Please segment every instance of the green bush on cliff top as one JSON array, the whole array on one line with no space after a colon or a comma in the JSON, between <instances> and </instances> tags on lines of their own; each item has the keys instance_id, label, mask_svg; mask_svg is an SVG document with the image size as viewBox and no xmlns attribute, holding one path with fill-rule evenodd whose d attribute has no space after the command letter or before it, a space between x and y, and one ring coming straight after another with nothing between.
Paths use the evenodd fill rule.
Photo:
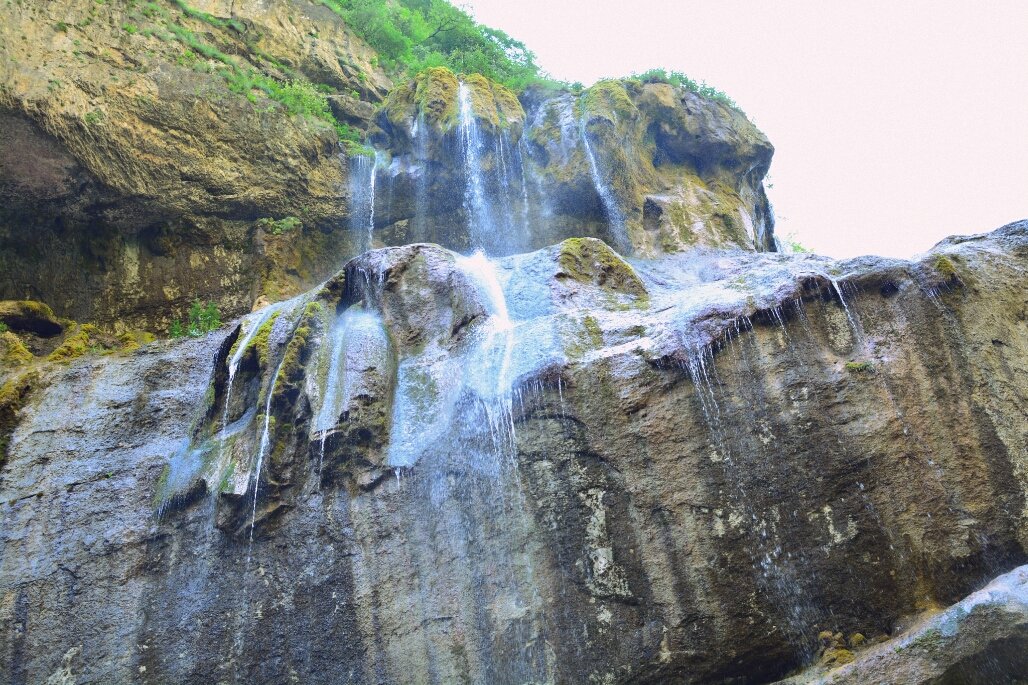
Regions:
<instances>
[{"instance_id":1,"label":"green bush on cliff top","mask_svg":"<svg viewBox=\"0 0 1028 685\"><path fill-rule=\"evenodd\" d=\"M738 105L725 93L703 81L698 82L681 72L675 71L667 71L663 69L652 69L641 74L633 75L633 78L645 83L665 83L675 86L682 87L689 91L710 99L714 100L738 109Z\"/></svg>"},{"instance_id":2,"label":"green bush on cliff top","mask_svg":"<svg viewBox=\"0 0 1028 685\"><path fill-rule=\"evenodd\" d=\"M477 24L469 14L444 0L396 0L387 3L380 0L321 0L322 4L332 9L379 54L381 66L399 76L410 76L428 67L445 66L457 73L479 73L518 91L531 83L546 80L535 62L535 56L523 43L512 38L502 31Z\"/></svg>"}]
</instances>

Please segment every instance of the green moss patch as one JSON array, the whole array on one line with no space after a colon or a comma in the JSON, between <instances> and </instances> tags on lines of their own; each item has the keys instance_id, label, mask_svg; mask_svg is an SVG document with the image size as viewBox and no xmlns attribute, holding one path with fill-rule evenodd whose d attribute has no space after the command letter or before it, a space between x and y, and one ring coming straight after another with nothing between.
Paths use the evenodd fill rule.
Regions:
<instances>
[{"instance_id":1,"label":"green moss patch","mask_svg":"<svg viewBox=\"0 0 1028 685\"><path fill-rule=\"evenodd\" d=\"M559 245L558 264L563 275L582 283L593 284L611 290L640 297L647 295L646 288L632 267L603 242L594 238L573 238L564 241Z\"/></svg>"},{"instance_id":2,"label":"green moss patch","mask_svg":"<svg viewBox=\"0 0 1028 685\"><path fill-rule=\"evenodd\" d=\"M598 117L606 118L613 123L632 120L638 116L638 110L629 95L623 83L617 80L607 80L598 82L584 92L579 102L582 112L587 118Z\"/></svg>"},{"instance_id":3,"label":"green moss patch","mask_svg":"<svg viewBox=\"0 0 1028 685\"><path fill-rule=\"evenodd\" d=\"M18 336L10 331L0 332L0 368L8 368L25 365L33 361L34 357Z\"/></svg>"}]
</instances>

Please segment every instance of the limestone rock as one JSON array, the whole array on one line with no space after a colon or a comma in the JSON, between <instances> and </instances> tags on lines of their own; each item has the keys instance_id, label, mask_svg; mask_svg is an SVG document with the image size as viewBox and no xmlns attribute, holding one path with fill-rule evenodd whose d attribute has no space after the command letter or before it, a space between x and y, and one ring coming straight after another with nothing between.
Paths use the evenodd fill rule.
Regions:
<instances>
[{"instance_id":1,"label":"limestone rock","mask_svg":"<svg viewBox=\"0 0 1028 685\"><path fill-rule=\"evenodd\" d=\"M23 331L46 337L51 337L57 335L63 331L63 327L54 315L53 311L45 303L30 301L0 301L0 321L12 329L18 331Z\"/></svg>"},{"instance_id":2,"label":"limestone rock","mask_svg":"<svg viewBox=\"0 0 1028 685\"><path fill-rule=\"evenodd\" d=\"M918 262L721 251L666 256L609 271L604 247L592 242L570 269L559 259L566 246L489 262L422 245L370 252L316 292L247 317L239 330L46 369L19 402L0 479L0 669L30 682L70 669L79 680L203 683L211 680L357 682L418 680L505 682L769 682L825 657L845 674L864 664L886 673L963 678L974 650L1016 667L1021 616L1002 592L974 596L955 634L948 613L937 620L954 660L916 641L934 622L903 639L914 669L854 637L886 635L900 619L931 605L948 605L1026 560L1024 406L1028 406L1025 280L1028 269L1028 222L981 236L948 240ZM368 329L345 321L347 313L371 315ZM865 362L874 373L850 373L845 364ZM232 383L227 383L234 351L242 350ZM325 352L352 335L355 348ZM341 391L323 413L328 388ZM995 625L996 641L974 626ZM335 373L323 361L345 359Z\"/></svg>"},{"instance_id":3,"label":"limestone rock","mask_svg":"<svg viewBox=\"0 0 1028 685\"><path fill-rule=\"evenodd\" d=\"M226 314L243 313L267 283L276 297L305 289L334 270L353 250L340 218L350 213L345 193L346 165L340 163L336 131L318 118L294 115L260 89L267 83L313 82L372 101L379 100L392 84L372 62L374 55L326 6L312 2L234 3L221 0L150 4L78 0L62 3L13 3L3 8L0 35L0 207L0 297L44 300L64 317L108 323L121 318L132 325L164 330L172 316L181 316L193 299L217 300ZM301 217L303 225L289 236L287 254L269 248L253 224L260 218Z\"/></svg>"},{"instance_id":4,"label":"limestone rock","mask_svg":"<svg viewBox=\"0 0 1028 685\"><path fill-rule=\"evenodd\" d=\"M933 685L943 683L1017 683L1028 673L1028 655L1024 648L1028 643L1028 567L1021 566L995 579L985 587L943 611L928 617L900 635L867 649L849 664L826 673L808 673L781 681L782 685L828 684L901 683L912 685Z\"/></svg>"},{"instance_id":5,"label":"limestone rock","mask_svg":"<svg viewBox=\"0 0 1028 685\"><path fill-rule=\"evenodd\" d=\"M698 246L727 247L774 251L773 216L762 185L774 150L766 138L737 108L668 84L624 80L600 82L580 93L529 88L518 103L507 90L480 77L464 77L473 97L473 122L459 122L457 77L445 69L433 69L392 92L380 118L382 133L374 141L390 155L378 171L380 194L375 203L375 222L386 243L431 241L456 250L484 249L491 254L510 254L539 248L570 237L599 237L626 253L650 256L689 250Z\"/></svg>"}]
</instances>

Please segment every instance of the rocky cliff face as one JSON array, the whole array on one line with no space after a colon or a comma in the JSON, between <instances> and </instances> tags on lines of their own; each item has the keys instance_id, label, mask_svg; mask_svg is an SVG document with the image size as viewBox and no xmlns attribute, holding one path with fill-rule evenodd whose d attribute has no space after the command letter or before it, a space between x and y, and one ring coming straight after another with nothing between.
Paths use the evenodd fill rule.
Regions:
<instances>
[{"instance_id":1,"label":"rocky cliff face","mask_svg":"<svg viewBox=\"0 0 1028 685\"><path fill-rule=\"evenodd\" d=\"M326 5L305 0L239 3L219 0L12 2L0 10L0 681L14 683L516 683L1011 682L1024 670L1028 544L1028 221L941 244L919 261L776 254L772 215L762 185L774 149L735 107L669 84L636 79L604 81L584 90L534 87L518 94L483 77L435 68L393 85L376 56ZM154 342L153 335L197 299L217 303L232 323L195 339Z\"/></svg>"},{"instance_id":2,"label":"rocky cliff face","mask_svg":"<svg viewBox=\"0 0 1028 685\"><path fill-rule=\"evenodd\" d=\"M506 254L540 248L571 236L599 236L625 253L650 256L708 245L774 251L773 218L762 184L774 150L768 141L736 108L664 83L644 83L636 80L604 81L580 93L530 88L519 101L507 90L480 78L465 80L467 110L462 112L458 77L440 68L391 93L378 121L383 132L374 139L391 154L381 165L375 216L386 244L428 240L456 249L482 248L491 254ZM488 228L476 236L475 226ZM468 177L477 171L482 181Z\"/></svg>"},{"instance_id":3,"label":"rocky cliff face","mask_svg":"<svg viewBox=\"0 0 1028 685\"><path fill-rule=\"evenodd\" d=\"M302 289L331 274L355 248L342 217L347 216L346 165L340 163L336 131L320 119L291 113L294 101L279 102L260 88L306 80L338 93L330 102L341 121L366 126L371 107L392 85L374 63L374 53L350 33L333 12L314 2L238 3L221 1L137 3L74 1L6 4L0 29L0 219L0 298L48 301L62 316L108 324L116 320L161 331L195 299L216 300L227 313L246 312L257 297ZM283 236L276 223L291 216L297 220Z\"/></svg>"},{"instance_id":4,"label":"rocky cliff face","mask_svg":"<svg viewBox=\"0 0 1028 685\"><path fill-rule=\"evenodd\" d=\"M875 658L871 647L920 611L950 603L1026 559L1026 410L1028 406L1028 222L984 236L949 240L918 262L711 251L627 262L599 240L581 239L500 260L461 256L428 244L365 253L315 292L255 313L226 333L43 370L24 394L0 481L3 520L0 548L0 668L11 682L39 682L52 675L114 682L767 682L820 658L828 666ZM1022 622L1012 618L1000 644L1018 644ZM938 670L917 682L945 682L962 667Z\"/></svg>"},{"instance_id":5,"label":"rocky cliff face","mask_svg":"<svg viewBox=\"0 0 1028 685\"><path fill-rule=\"evenodd\" d=\"M246 313L254 303L295 295L329 277L348 259L371 246L431 241L459 251L477 247L499 255L535 249L575 236L600 236L626 253L651 255L709 244L774 250L771 215L761 184L773 150L765 138L735 109L666 84L606 81L582 93L530 91L520 96L478 75L461 76L468 93L463 101L458 77L445 69L432 69L396 88L377 65L377 56L324 5L306 0L259 3L166 0L152 3L78 1L8 4L0 13L0 299L45 301L61 316L114 328L144 328L160 333L196 299L217 302L226 316ZM378 149L339 143L339 135L368 138Z\"/></svg>"}]
</instances>

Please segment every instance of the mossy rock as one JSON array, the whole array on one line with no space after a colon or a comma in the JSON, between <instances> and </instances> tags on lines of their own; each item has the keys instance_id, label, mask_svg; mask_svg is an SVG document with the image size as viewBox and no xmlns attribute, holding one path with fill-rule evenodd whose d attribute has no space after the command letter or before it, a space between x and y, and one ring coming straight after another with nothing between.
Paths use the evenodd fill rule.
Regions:
<instances>
[{"instance_id":1,"label":"mossy rock","mask_svg":"<svg viewBox=\"0 0 1028 685\"><path fill-rule=\"evenodd\" d=\"M406 132L415 120L421 119L440 133L445 133L455 128L459 122L459 111L458 92L461 79L446 67L433 67L420 72L408 83L392 90L384 107L385 116L394 129ZM525 117L524 110L513 91L479 74L471 74L462 79L471 91L473 112L478 120L495 131L521 125Z\"/></svg>"},{"instance_id":2,"label":"mossy rock","mask_svg":"<svg viewBox=\"0 0 1028 685\"><path fill-rule=\"evenodd\" d=\"M247 350L252 349L256 351L258 363L263 366L267 366L269 359L269 355L270 335L280 312L275 312L261 326L248 344Z\"/></svg>"},{"instance_id":3,"label":"mossy rock","mask_svg":"<svg viewBox=\"0 0 1028 685\"><path fill-rule=\"evenodd\" d=\"M17 301L0 301L0 321L14 330L30 332L45 337L51 337L61 333L63 328L50 307L44 303L30 300Z\"/></svg>"},{"instance_id":4,"label":"mossy rock","mask_svg":"<svg viewBox=\"0 0 1028 685\"><path fill-rule=\"evenodd\" d=\"M524 122L525 114L521 105L515 94L509 89L479 74L472 74L464 77L464 82L470 90L472 110L476 118L483 122L488 123L493 129L500 130L507 129L514 125L520 126Z\"/></svg>"},{"instance_id":5,"label":"mossy rock","mask_svg":"<svg viewBox=\"0 0 1028 685\"><path fill-rule=\"evenodd\" d=\"M606 80L598 82L583 93L580 100L581 113L587 121L598 117L606 119L614 124L631 121L638 117L639 111L629 95L623 82L616 80Z\"/></svg>"},{"instance_id":6,"label":"mossy rock","mask_svg":"<svg viewBox=\"0 0 1028 685\"><path fill-rule=\"evenodd\" d=\"M855 655L851 650L839 647L832 647L825 651L821 659L821 663L827 666L836 667L850 663L855 660Z\"/></svg>"},{"instance_id":7,"label":"mossy rock","mask_svg":"<svg viewBox=\"0 0 1028 685\"><path fill-rule=\"evenodd\" d=\"M56 349L47 358L52 361L68 361L82 356L92 351L102 351L106 349L100 342L100 331L96 326L89 324L82 324L76 326Z\"/></svg>"},{"instance_id":8,"label":"mossy rock","mask_svg":"<svg viewBox=\"0 0 1028 685\"><path fill-rule=\"evenodd\" d=\"M154 335L146 331L132 329L124 330L116 335L105 332L93 324L77 324L69 322L68 333L59 346L46 358L51 361L64 362L72 360L90 353L109 354L117 351L131 352L157 339Z\"/></svg>"},{"instance_id":9,"label":"mossy rock","mask_svg":"<svg viewBox=\"0 0 1028 685\"><path fill-rule=\"evenodd\" d=\"M645 286L632 267L613 250L601 240L593 238L571 238L560 243L557 259L560 270L558 277L562 275L582 283L596 285L609 290L641 297L648 295Z\"/></svg>"},{"instance_id":10,"label":"mossy rock","mask_svg":"<svg viewBox=\"0 0 1028 685\"><path fill-rule=\"evenodd\" d=\"M17 413L24 405L31 393L39 382L40 377L37 371L29 371L20 374L8 380L0 386L0 466L6 461L8 441L16 423Z\"/></svg>"},{"instance_id":11,"label":"mossy rock","mask_svg":"<svg viewBox=\"0 0 1028 685\"><path fill-rule=\"evenodd\" d=\"M932 265L938 273L944 277L946 281L961 281L955 262L950 256L943 254L937 254L932 261Z\"/></svg>"},{"instance_id":12,"label":"mossy rock","mask_svg":"<svg viewBox=\"0 0 1028 685\"><path fill-rule=\"evenodd\" d=\"M0 334L0 368L9 368L24 365L33 361L34 357L18 336L10 331L6 331Z\"/></svg>"},{"instance_id":13,"label":"mossy rock","mask_svg":"<svg viewBox=\"0 0 1028 685\"><path fill-rule=\"evenodd\" d=\"M412 122L423 116L425 122L443 131L453 128L458 120L458 92L459 82L455 74L445 67L434 67L422 71L409 82L392 90L385 103L384 112L389 122L395 127L401 130L407 130Z\"/></svg>"}]
</instances>

